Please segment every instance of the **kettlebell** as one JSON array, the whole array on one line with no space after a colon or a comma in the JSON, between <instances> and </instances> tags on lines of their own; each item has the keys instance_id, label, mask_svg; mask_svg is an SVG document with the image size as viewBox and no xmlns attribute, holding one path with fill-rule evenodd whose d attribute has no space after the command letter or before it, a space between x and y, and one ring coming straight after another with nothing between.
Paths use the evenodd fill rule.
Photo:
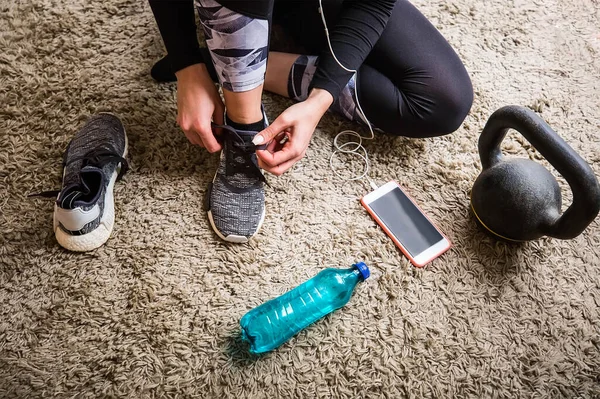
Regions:
<instances>
[{"instance_id":1,"label":"kettlebell","mask_svg":"<svg viewBox=\"0 0 600 399\"><path fill-rule=\"evenodd\" d=\"M531 110L518 106L505 106L494 112L486 123L477 143L483 170L476 180L471 193L471 208L479 223L496 237L510 241L527 241L547 236L563 239L573 238L582 233L598 214L600 209L600 186L591 168L550 126ZM543 166L531 160L515 158L507 159L502 155L500 146L509 129L514 129L525 137L565 179L573 192L573 201L570 207L561 215L562 202L560 188L554 176Z\"/></svg>"}]
</instances>

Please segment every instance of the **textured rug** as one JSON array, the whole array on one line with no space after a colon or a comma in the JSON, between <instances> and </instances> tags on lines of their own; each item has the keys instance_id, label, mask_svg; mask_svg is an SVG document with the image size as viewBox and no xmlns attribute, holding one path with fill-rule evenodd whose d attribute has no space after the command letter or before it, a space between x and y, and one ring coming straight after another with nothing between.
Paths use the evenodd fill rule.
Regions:
<instances>
[{"instance_id":1,"label":"textured rug","mask_svg":"<svg viewBox=\"0 0 600 399\"><path fill-rule=\"evenodd\" d=\"M455 248L423 269L413 268L357 201L369 190L365 182L341 182L328 168L333 136L342 129L357 127L329 114L318 127L306 157L283 177L269 177L266 220L260 235L247 245L225 245L212 233L202 208L202 196L216 166L218 158L189 145L175 123L175 85L155 85L147 71L164 52L149 6L144 1L2 0L0 10L0 398L196 397L280 398L523 397L600 397L600 224L596 220L580 237L567 241L546 238L518 246L498 242L479 230L469 213L469 191L481 168L475 144L485 121L494 110L509 103L532 107L600 173L600 6L596 0L545 1L419 0L416 4L454 45L470 71L475 89L474 107L462 127L450 137L422 140L381 137L367 144L372 163L372 178L380 184L397 179L451 238ZM29 193L59 188L61 156L71 136L90 115L106 109L121 115L129 134L132 171L116 186L116 225L112 238L101 249L85 254L68 253L57 245L51 230L53 201L25 198ZM260 357L249 356L239 337L238 319L251 308L294 287L326 267L346 267L361 259L370 265L373 278L360 285L347 306L304 331L273 353ZM507 154L545 161L514 131L502 145ZM271 120L292 103L267 93L265 103ZM561 178L566 207L572 199L567 186Z\"/></svg>"}]
</instances>

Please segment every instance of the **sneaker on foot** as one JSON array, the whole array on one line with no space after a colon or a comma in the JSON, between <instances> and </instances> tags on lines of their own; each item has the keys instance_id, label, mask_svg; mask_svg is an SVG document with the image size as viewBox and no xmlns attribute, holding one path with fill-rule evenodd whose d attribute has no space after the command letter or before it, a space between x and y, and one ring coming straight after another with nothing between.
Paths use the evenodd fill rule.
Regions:
<instances>
[{"instance_id":1,"label":"sneaker on foot","mask_svg":"<svg viewBox=\"0 0 600 399\"><path fill-rule=\"evenodd\" d=\"M91 118L75 135L69 144L64 155L63 166L63 183L55 204L53 227L58 243L66 249L74 251L87 251L97 248L107 241L112 231L114 223L114 210L113 187L116 181L126 172L128 165L125 158L127 151L127 139L124 127L120 120L112 114L100 114Z\"/></svg>"},{"instance_id":2,"label":"sneaker on foot","mask_svg":"<svg viewBox=\"0 0 600 399\"><path fill-rule=\"evenodd\" d=\"M223 129L221 139L223 147L219 165L213 180L208 189L206 199L206 208L208 212L208 218L216 234L223 240L238 243L245 243L257 233L263 223L265 215L265 207L264 184L266 180L258 165L256 153L257 146L252 143L252 139L259 132L237 130L227 125L217 126Z\"/></svg>"}]
</instances>

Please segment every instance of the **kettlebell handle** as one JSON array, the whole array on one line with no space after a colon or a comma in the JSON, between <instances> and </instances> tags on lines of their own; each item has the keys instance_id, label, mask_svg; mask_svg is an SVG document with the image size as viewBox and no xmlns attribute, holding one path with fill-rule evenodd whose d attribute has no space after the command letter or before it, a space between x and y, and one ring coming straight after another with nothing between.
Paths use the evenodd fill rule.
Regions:
<instances>
[{"instance_id":1,"label":"kettlebell handle","mask_svg":"<svg viewBox=\"0 0 600 399\"><path fill-rule=\"evenodd\" d=\"M573 192L573 201L571 205L543 234L562 239L573 238L580 234L598 214L600 210L600 185L591 168L549 125L536 114L525 107L511 105L500 108L491 115L484 128L479 138L478 147L482 164L484 170L492 167L502 161L501 144L509 129L514 129L523 135L565 179Z\"/></svg>"}]
</instances>

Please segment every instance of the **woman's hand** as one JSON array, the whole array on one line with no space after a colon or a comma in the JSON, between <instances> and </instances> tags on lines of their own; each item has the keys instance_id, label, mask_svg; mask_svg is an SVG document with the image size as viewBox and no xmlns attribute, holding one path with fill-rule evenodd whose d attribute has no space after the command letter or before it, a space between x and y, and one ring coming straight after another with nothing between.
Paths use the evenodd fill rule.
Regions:
<instances>
[{"instance_id":1,"label":"woman's hand","mask_svg":"<svg viewBox=\"0 0 600 399\"><path fill-rule=\"evenodd\" d=\"M266 149L257 151L259 166L263 169L275 175L279 176L289 169L299 160L304 157L311 138L318 123L333 101L332 94L322 89L313 89L308 98L304 101L293 105L287 109L269 126L258 134L253 141L257 145L269 143ZM286 135L288 140L283 144L279 144Z\"/></svg>"},{"instance_id":2,"label":"woman's hand","mask_svg":"<svg viewBox=\"0 0 600 399\"><path fill-rule=\"evenodd\" d=\"M210 77L204 64L194 64L177 72L177 101L178 109L177 122L190 142L204 147L211 153L221 150L221 145L216 139L211 127L211 119L217 124L223 124L224 112L224 105L216 88Z\"/></svg>"}]
</instances>

